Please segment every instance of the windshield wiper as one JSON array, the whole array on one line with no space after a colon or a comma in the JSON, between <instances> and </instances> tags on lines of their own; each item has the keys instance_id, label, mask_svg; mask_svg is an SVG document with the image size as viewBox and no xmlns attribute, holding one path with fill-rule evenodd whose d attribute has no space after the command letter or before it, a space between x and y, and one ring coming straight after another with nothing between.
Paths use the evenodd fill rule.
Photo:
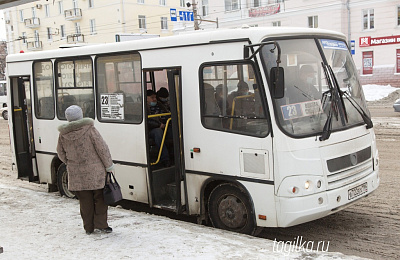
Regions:
<instances>
[{"instance_id":1,"label":"windshield wiper","mask_svg":"<svg viewBox=\"0 0 400 260\"><path fill-rule=\"evenodd\" d=\"M330 93L331 103L327 120L324 126L322 134L318 140L323 141L329 139L331 133L332 127L332 119L334 115L338 122L340 116L341 123L344 127L348 120L345 106L343 100L343 93L340 89L331 67L322 63L321 63L324 70L325 77L326 77L329 90L323 94L323 98L325 103L328 93Z\"/></svg>"},{"instance_id":2,"label":"windshield wiper","mask_svg":"<svg viewBox=\"0 0 400 260\"><path fill-rule=\"evenodd\" d=\"M357 102L354 98L350 96L350 94L346 91L344 92L343 93L346 98L347 98L350 103L356 110L361 116L363 120L366 125L366 128L369 129L373 127L373 123L371 119L363 109Z\"/></svg>"}]
</instances>

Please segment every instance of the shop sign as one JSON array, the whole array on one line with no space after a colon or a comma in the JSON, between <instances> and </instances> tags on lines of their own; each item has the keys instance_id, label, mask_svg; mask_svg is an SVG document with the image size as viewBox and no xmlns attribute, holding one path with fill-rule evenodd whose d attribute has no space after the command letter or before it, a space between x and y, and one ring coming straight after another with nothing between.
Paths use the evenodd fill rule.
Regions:
<instances>
[{"instance_id":1,"label":"shop sign","mask_svg":"<svg viewBox=\"0 0 400 260\"><path fill-rule=\"evenodd\" d=\"M373 38L369 36L365 37L360 37L359 40L359 46L362 47L367 47L381 45L395 44L399 44L400 42L400 35L396 35L394 36L389 36Z\"/></svg>"},{"instance_id":2,"label":"shop sign","mask_svg":"<svg viewBox=\"0 0 400 260\"><path fill-rule=\"evenodd\" d=\"M271 15L280 12L280 4L274 4L263 7L253 8L252 7L249 11L249 17L259 17Z\"/></svg>"}]
</instances>

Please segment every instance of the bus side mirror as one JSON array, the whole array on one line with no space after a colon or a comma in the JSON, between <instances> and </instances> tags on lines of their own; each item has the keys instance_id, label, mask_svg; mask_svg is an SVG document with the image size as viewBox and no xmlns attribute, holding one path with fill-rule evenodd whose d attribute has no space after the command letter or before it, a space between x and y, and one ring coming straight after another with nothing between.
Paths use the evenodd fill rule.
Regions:
<instances>
[{"instance_id":1,"label":"bus side mirror","mask_svg":"<svg viewBox=\"0 0 400 260\"><path fill-rule=\"evenodd\" d=\"M270 73L270 90L272 94L272 95L275 99L279 99L284 97L284 69L281 67L272 67Z\"/></svg>"}]
</instances>

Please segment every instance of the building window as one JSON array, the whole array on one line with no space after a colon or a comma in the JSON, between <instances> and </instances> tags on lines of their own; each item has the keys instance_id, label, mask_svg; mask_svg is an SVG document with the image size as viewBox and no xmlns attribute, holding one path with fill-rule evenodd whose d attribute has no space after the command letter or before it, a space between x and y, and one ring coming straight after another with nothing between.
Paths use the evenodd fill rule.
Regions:
<instances>
[{"instance_id":1,"label":"building window","mask_svg":"<svg viewBox=\"0 0 400 260\"><path fill-rule=\"evenodd\" d=\"M144 0L137 0L137 3L142 4L144 4Z\"/></svg>"},{"instance_id":2,"label":"building window","mask_svg":"<svg viewBox=\"0 0 400 260\"><path fill-rule=\"evenodd\" d=\"M261 1L259 0L253 0L252 7L260 7L261 5Z\"/></svg>"},{"instance_id":3,"label":"building window","mask_svg":"<svg viewBox=\"0 0 400 260\"><path fill-rule=\"evenodd\" d=\"M186 1L184 0L180 0L180 7L186 7Z\"/></svg>"},{"instance_id":4,"label":"building window","mask_svg":"<svg viewBox=\"0 0 400 260\"><path fill-rule=\"evenodd\" d=\"M45 4L45 15L46 17L50 17L50 8L49 4Z\"/></svg>"},{"instance_id":5,"label":"building window","mask_svg":"<svg viewBox=\"0 0 400 260\"><path fill-rule=\"evenodd\" d=\"M88 6L89 8L93 8L94 6L94 0L89 0L88 2Z\"/></svg>"},{"instance_id":6,"label":"building window","mask_svg":"<svg viewBox=\"0 0 400 260\"><path fill-rule=\"evenodd\" d=\"M24 17L23 10L20 10L19 12L20 22L24 22Z\"/></svg>"},{"instance_id":7,"label":"building window","mask_svg":"<svg viewBox=\"0 0 400 260\"><path fill-rule=\"evenodd\" d=\"M90 34L96 34L96 32L95 19L91 19L90 22Z\"/></svg>"},{"instance_id":8,"label":"building window","mask_svg":"<svg viewBox=\"0 0 400 260\"><path fill-rule=\"evenodd\" d=\"M138 17L139 25L139 29L146 29L146 19L144 15L139 15Z\"/></svg>"},{"instance_id":9,"label":"building window","mask_svg":"<svg viewBox=\"0 0 400 260\"><path fill-rule=\"evenodd\" d=\"M48 41L52 41L52 31L51 27L47 27L47 37Z\"/></svg>"},{"instance_id":10,"label":"building window","mask_svg":"<svg viewBox=\"0 0 400 260\"><path fill-rule=\"evenodd\" d=\"M78 22L76 23L75 24L75 33L77 34L81 34L81 32L80 23Z\"/></svg>"},{"instance_id":11,"label":"building window","mask_svg":"<svg viewBox=\"0 0 400 260\"><path fill-rule=\"evenodd\" d=\"M34 36L35 42L37 42L38 44L40 37L39 39L39 34L38 30L35 30L34 32Z\"/></svg>"},{"instance_id":12,"label":"building window","mask_svg":"<svg viewBox=\"0 0 400 260\"><path fill-rule=\"evenodd\" d=\"M400 6L398 6L397 9L397 25L400 26Z\"/></svg>"},{"instance_id":13,"label":"building window","mask_svg":"<svg viewBox=\"0 0 400 260\"><path fill-rule=\"evenodd\" d=\"M202 0L202 10L203 16L205 16L209 15L208 0Z\"/></svg>"},{"instance_id":14,"label":"building window","mask_svg":"<svg viewBox=\"0 0 400 260\"><path fill-rule=\"evenodd\" d=\"M225 11L230 11L239 10L239 0L225 0Z\"/></svg>"},{"instance_id":15,"label":"building window","mask_svg":"<svg viewBox=\"0 0 400 260\"><path fill-rule=\"evenodd\" d=\"M308 19L308 27L311 28L318 28L318 16L309 16Z\"/></svg>"},{"instance_id":16,"label":"building window","mask_svg":"<svg viewBox=\"0 0 400 260\"><path fill-rule=\"evenodd\" d=\"M159 5L164 6L166 5L166 0L159 0Z\"/></svg>"},{"instance_id":17,"label":"building window","mask_svg":"<svg viewBox=\"0 0 400 260\"><path fill-rule=\"evenodd\" d=\"M66 34L65 25L61 25L60 27L60 31L61 39L65 39L66 38Z\"/></svg>"},{"instance_id":18,"label":"building window","mask_svg":"<svg viewBox=\"0 0 400 260\"><path fill-rule=\"evenodd\" d=\"M161 17L161 29L163 30L167 30L168 28L168 21L167 17Z\"/></svg>"},{"instance_id":19,"label":"building window","mask_svg":"<svg viewBox=\"0 0 400 260\"><path fill-rule=\"evenodd\" d=\"M374 9L366 9L368 10L363 10L363 29L366 30L370 29L374 29Z\"/></svg>"},{"instance_id":20,"label":"building window","mask_svg":"<svg viewBox=\"0 0 400 260\"><path fill-rule=\"evenodd\" d=\"M25 45L27 42L27 36L26 32L22 32L22 41Z\"/></svg>"},{"instance_id":21,"label":"building window","mask_svg":"<svg viewBox=\"0 0 400 260\"><path fill-rule=\"evenodd\" d=\"M58 1L58 10L59 14L63 14L64 11L63 6L63 2L62 1Z\"/></svg>"},{"instance_id":22,"label":"building window","mask_svg":"<svg viewBox=\"0 0 400 260\"><path fill-rule=\"evenodd\" d=\"M362 53L363 72L363 75L368 75L373 74L373 52L371 51L367 51Z\"/></svg>"},{"instance_id":23,"label":"building window","mask_svg":"<svg viewBox=\"0 0 400 260\"><path fill-rule=\"evenodd\" d=\"M281 21L274 21L273 23L272 21L272 26L275 27L280 27L281 25Z\"/></svg>"}]
</instances>

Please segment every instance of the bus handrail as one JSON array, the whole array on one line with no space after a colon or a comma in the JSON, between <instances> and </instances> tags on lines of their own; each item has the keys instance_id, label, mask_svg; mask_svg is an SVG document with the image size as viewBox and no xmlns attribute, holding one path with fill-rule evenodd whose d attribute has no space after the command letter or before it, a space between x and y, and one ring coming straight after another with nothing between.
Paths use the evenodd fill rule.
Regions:
<instances>
[{"instance_id":1,"label":"bus handrail","mask_svg":"<svg viewBox=\"0 0 400 260\"><path fill-rule=\"evenodd\" d=\"M162 151L164 144L167 132L171 118L168 118L168 119L165 125L162 141L159 149L158 156L156 162L152 162L151 165L155 165L159 163L161 156ZM158 114L148 115L148 118L152 118L164 116L169 116L172 114L170 113L161 113L163 114Z\"/></svg>"}]
</instances>

